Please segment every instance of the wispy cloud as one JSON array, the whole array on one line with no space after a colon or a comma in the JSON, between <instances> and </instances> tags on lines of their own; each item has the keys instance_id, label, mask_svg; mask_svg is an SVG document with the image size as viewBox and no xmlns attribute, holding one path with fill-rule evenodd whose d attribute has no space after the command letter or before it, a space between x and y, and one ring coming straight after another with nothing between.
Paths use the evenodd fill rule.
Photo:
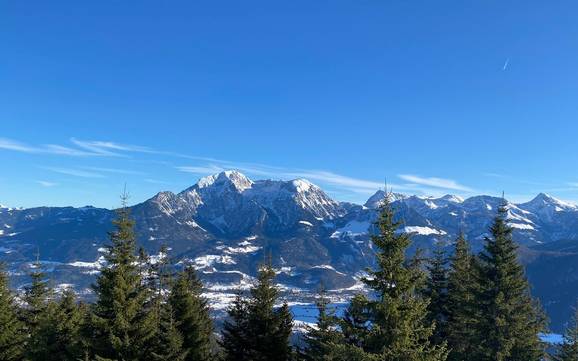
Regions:
<instances>
[{"instance_id":1,"label":"wispy cloud","mask_svg":"<svg viewBox=\"0 0 578 361\"><path fill-rule=\"evenodd\" d=\"M180 166L176 167L176 169L182 172L190 173L200 175L204 175L217 173L221 172L226 169L219 166L213 165L202 165L200 166Z\"/></svg>"},{"instance_id":2,"label":"wispy cloud","mask_svg":"<svg viewBox=\"0 0 578 361\"><path fill-rule=\"evenodd\" d=\"M0 138L0 149L15 151L27 153L37 153L38 151L37 149L33 147L23 143L13 140L5 138Z\"/></svg>"},{"instance_id":3,"label":"wispy cloud","mask_svg":"<svg viewBox=\"0 0 578 361\"><path fill-rule=\"evenodd\" d=\"M154 179L148 178L143 180L145 181L145 182L153 184L165 185L170 184L170 182Z\"/></svg>"},{"instance_id":4,"label":"wispy cloud","mask_svg":"<svg viewBox=\"0 0 578 361\"><path fill-rule=\"evenodd\" d=\"M122 144L109 141L79 140L71 137L69 145L55 144L30 145L16 140L5 138L0 138L0 149L26 153L45 154L82 157L86 156L115 157L128 157L127 153L157 153L161 154L164 152L158 152L150 148L141 146Z\"/></svg>"},{"instance_id":5,"label":"wispy cloud","mask_svg":"<svg viewBox=\"0 0 578 361\"><path fill-rule=\"evenodd\" d=\"M53 187L58 185L58 183L47 181L41 180L37 180L36 183L44 187Z\"/></svg>"},{"instance_id":6,"label":"wispy cloud","mask_svg":"<svg viewBox=\"0 0 578 361\"><path fill-rule=\"evenodd\" d=\"M145 175L146 173L138 171L131 170L125 169L112 168L100 167L84 167L82 168L91 171L119 174L128 175Z\"/></svg>"},{"instance_id":7,"label":"wispy cloud","mask_svg":"<svg viewBox=\"0 0 578 361\"><path fill-rule=\"evenodd\" d=\"M79 140L75 138L71 138L71 142L80 148L84 149L95 154L105 156L126 156L119 152L131 152L152 153L157 152L147 147L133 145L121 144L109 141L93 141Z\"/></svg>"},{"instance_id":8,"label":"wispy cloud","mask_svg":"<svg viewBox=\"0 0 578 361\"><path fill-rule=\"evenodd\" d=\"M227 169L235 169L253 176L280 179L306 178L333 192L368 195L384 187L384 182L340 174L327 170L278 167L262 164L239 162L185 154L162 150L146 146L125 144L106 140L82 140L75 138L70 138L70 144L62 145L53 144L31 145L5 138L0 138L0 149L29 153L34 153L76 157L105 157L132 158L137 154L141 154L141 161L159 162L151 157L143 158L145 154L159 155L190 160L192 164L177 166L173 167L179 171L203 176L220 172ZM432 177L428 178L409 174L403 174L398 177L407 182L398 184L388 182L388 187L396 191L425 195L437 194L441 189L465 192L472 192L471 188L460 184L454 180ZM146 173L122 168L86 166L86 165L68 168L48 167L43 168L54 172L76 177L91 178L106 178L106 174L146 175ZM144 182L163 184L165 183L149 178ZM167 162L165 166L174 166Z\"/></svg>"},{"instance_id":9,"label":"wispy cloud","mask_svg":"<svg viewBox=\"0 0 578 361\"><path fill-rule=\"evenodd\" d=\"M462 185L458 183L454 180L441 178L431 177L423 177L415 175L407 174L401 174L397 176L404 180L415 184L438 188L450 190L467 192L471 192L474 190L472 188Z\"/></svg>"},{"instance_id":10,"label":"wispy cloud","mask_svg":"<svg viewBox=\"0 0 578 361\"><path fill-rule=\"evenodd\" d=\"M84 171L86 170L68 168L50 167L40 167L42 168L53 172L77 177L88 178L104 178L106 177L102 174L94 172Z\"/></svg>"}]
</instances>

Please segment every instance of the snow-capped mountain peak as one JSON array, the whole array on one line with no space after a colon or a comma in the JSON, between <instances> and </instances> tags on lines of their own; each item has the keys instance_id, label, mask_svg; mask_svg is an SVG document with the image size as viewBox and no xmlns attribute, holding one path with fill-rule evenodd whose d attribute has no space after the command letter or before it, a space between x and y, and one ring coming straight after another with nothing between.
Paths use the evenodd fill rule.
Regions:
<instances>
[{"instance_id":1,"label":"snow-capped mountain peak","mask_svg":"<svg viewBox=\"0 0 578 361\"><path fill-rule=\"evenodd\" d=\"M298 179L292 180L291 183L295 188L298 192L306 192L312 189L316 190L320 190L320 188L312 183L305 179L300 178Z\"/></svg>"},{"instance_id":2,"label":"snow-capped mountain peak","mask_svg":"<svg viewBox=\"0 0 578 361\"><path fill-rule=\"evenodd\" d=\"M373 209L379 207L386 196L386 192L382 190L379 190L369 198L364 205L365 207ZM398 201L403 200L408 198L408 196L400 193L388 192L390 202Z\"/></svg>"},{"instance_id":3,"label":"snow-capped mountain peak","mask_svg":"<svg viewBox=\"0 0 578 361\"><path fill-rule=\"evenodd\" d=\"M577 210L578 206L569 202L563 201L544 193L539 193L535 198L528 202L518 205L523 209L527 210L531 212L538 212L543 211L547 209L552 209L556 211L562 211Z\"/></svg>"},{"instance_id":4,"label":"snow-capped mountain peak","mask_svg":"<svg viewBox=\"0 0 578 361\"><path fill-rule=\"evenodd\" d=\"M204 177L200 179L196 185L198 189L207 188L213 186L221 186L226 184L230 184L234 186L237 190L241 192L251 187L253 183L250 179L243 174L237 171L233 170L228 170L220 173Z\"/></svg>"},{"instance_id":5,"label":"snow-capped mountain peak","mask_svg":"<svg viewBox=\"0 0 578 361\"><path fill-rule=\"evenodd\" d=\"M456 195L448 194L438 199L454 203L462 203L464 202L464 198L461 197Z\"/></svg>"}]
</instances>

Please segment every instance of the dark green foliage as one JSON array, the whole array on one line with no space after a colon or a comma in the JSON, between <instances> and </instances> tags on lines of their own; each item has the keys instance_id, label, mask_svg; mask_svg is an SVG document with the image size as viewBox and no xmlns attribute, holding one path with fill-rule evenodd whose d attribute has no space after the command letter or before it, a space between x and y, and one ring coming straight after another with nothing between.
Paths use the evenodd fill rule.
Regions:
<instances>
[{"instance_id":1,"label":"dark green foliage","mask_svg":"<svg viewBox=\"0 0 578 361\"><path fill-rule=\"evenodd\" d=\"M118 216L114 223L116 230L109 234L112 244L108 249L106 256L108 266L103 268L95 286L94 290L98 298L97 302L93 305L91 321L90 336L92 340L92 349L96 359L131 360L146 359L149 350L150 342L155 333L154 314L147 306L151 296L151 292L143 282L141 267L135 254L134 222L130 219L128 210L124 205L123 199L123 207L118 212Z\"/></svg>"},{"instance_id":2,"label":"dark green foliage","mask_svg":"<svg viewBox=\"0 0 578 361\"><path fill-rule=\"evenodd\" d=\"M25 344L25 333L24 324L18 319L18 310L14 302L14 297L10 291L8 283L8 278L3 264L0 264L0 360L11 361L21 360L23 355Z\"/></svg>"},{"instance_id":3,"label":"dark green foliage","mask_svg":"<svg viewBox=\"0 0 578 361\"><path fill-rule=\"evenodd\" d=\"M338 327L339 319L336 317L335 312L329 305L329 299L326 298L324 290L321 290L320 295L316 302L318 313L317 323L315 327L308 326L304 338L306 349L302 352L304 360L311 361L321 361L326 360L332 349L343 342L343 337Z\"/></svg>"},{"instance_id":4,"label":"dark green foliage","mask_svg":"<svg viewBox=\"0 0 578 361\"><path fill-rule=\"evenodd\" d=\"M157 262L152 263L150 259L141 248L139 252L139 260L143 268L142 274L151 291L155 295L151 298L150 307L150 312L154 314L155 331L155 335L151 349L150 360L169 361L169 360L180 361L184 361L187 353L183 348L183 338L178 329L172 306L169 302L165 291L169 287L172 276L169 269L167 248L164 245L159 252L159 258Z\"/></svg>"},{"instance_id":5,"label":"dark green foliage","mask_svg":"<svg viewBox=\"0 0 578 361\"><path fill-rule=\"evenodd\" d=\"M446 339L447 331L447 323L448 317L447 313L448 293L448 278L446 266L447 262L446 256L444 251L440 246L434 250L434 254L428 267L428 273L427 284L425 294L429 298L428 313L428 321L437 325L431 338L432 344L442 345Z\"/></svg>"},{"instance_id":6,"label":"dark green foliage","mask_svg":"<svg viewBox=\"0 0 578 361\"><path fill-rule=\"evenodd\" d=\"M162 361L182 361L186 360L187 352L183 347L183 337L177 327L177 323L175 319L171 305L168 303L163 303L160 308L160 312L158 320L157 331L155 341L155 346L151 353L151 360Z\"/></svg>"},{"instance_id":7,"label":"dark green foliage","mask_svg":"<svg viewBox=\"0 0 578 361\"><path fill-rule=\"evenodd\" d=\"M197 277L195 270L192 266L187 266L183 271L179 273L172 287L168 302L171 306L174 317L177 321L176 326L179 331L183 336L183 347L187 354L186 361L205 361L214 360L213 324L209 313L209 309L206 301L202 296L202 284Z\"/></svg>"},{"instance_id":8,"label":"dark green foliage","mask_svg":"<svg viewBox=\"0 0 578 361\"><path fill-rule=\"evenodd\" d=\"M225 322L222 334L222 346L225 351L225 359L228 361L250 361L250 353L252 350L252 345L249 338L250 337L248 313L248 306L247 302L239 292L236 297L234 302L228 311L228 318Z\"/></svg>"},{"instance_id":9,"label":"dark green foliage","mask_svg":"<svg viewBox=\"0 0 578 361\"><path fill-rule=\"evenodd\" d=\"M446 337L450 351L448 359L458 361L465 360L472 356L474 347L476 342L475 337L474 328L476 321L476 313L480 311L474 302L474 295L476 288L475 282L477 279L474 274L475 270L475 259L470 252L469 246L463 234L456 239L454 255L451 259L448 277L447 314L447 333Z\"/></svg>"},{"instance_id":10,"label":"dark green foliage","mask_svg":"<svg viewBox=\"0 0 578 361\"><path fill-rule=\"evenodd\" d=\"M553 357L555 361L574 361L578 360L578 308L576 308L574 314L571 325L567 329L564 335L564 340L563 344L559 346L557 354Z\"/></svg>"},{"instance_id":11,"label":"dark green foliage","mask_svg":"<svg viewBox=\"0 0 578 361\"><path fill-rule=\"evenodd\" d=\"M37 260L33 266L33 270L30 274L31 280L31 285L25 288L23 299L25 306L23 310L23 318L30 334L34 335L41 322L43 317L45 318L47 312L50 312L49 307L54 305L50 302L53 295L52 289L49 288L45 273L43 272L41 263Z\"/></svg>"},{"instance_id":12,"label":"dark green foliage","mask_svg":"<svg viewBox=\"0 0 578 361\"><path fill-rule=\"evenodd\" d=\"M54 361L73 361L82 359L86 352L86 348L81 337L81 330L85 317L85 307L81 305L77 304L74 292L66 290L63 294L59 302L51 302L44 313L40 318L40 322L36 330L32 335L28 349L28 357L31 360Z\"/></svg>"},{"instance_id":13,"label":"dark green foliage","mask_svg":"<svg viewBox=\"0 0 578 361\"><path fill-rule=\"evenodd\" d=\"M491 237L487 237L484 251L479 255L480 260L477 275L477 285L475 303L478 309L475 313L478 317L475 327L477 335L475 342L476 349L473 360L488 361L540 361L544 356L544 346L541 342L538 335L544 328L544 318L539 308L530 295L529 286L522 267L517 259L517 247L511 236L512 230L507 223L507 204L500 207L491 229Z\"/></svg>"},{"instance_id":14,"label":"dark green foliage","mask_svg":"<svg viewBox=\"0 0 578 361\"><path fill-rule=\"evenodd\" d=\"M226 360L237 361L247 360L258 361L276 360L281 361L291 360L292 350L289 344L289 339L292 328L292 316L286 303L278 309L274 308L279 292L273 283L275 273L270 265L265 265L259 270L258 281L257 285L251 289L251 297L246 301L239 295L229 311L229 318L224 325L222 346L226 352Z\"/></svg>"},{"instance_id":15,"label":"dark green foliage","mask_svg":"<svg viewBox=\"0 0 578 361\"><path fill-rule=\"evenodd\" d=\"M379 355L380 360L393 361L403 360L408 361L445 360L448 355L444 345L431 345L430 340L436 326L427 321L428 309L428 300L422 296L424 275L418 263L407 264L405 253L411 242L407 234L398 232L399 222L394 221L394 212L387 196L382 205L376 225L379 232L372 237L377 260L377 268L369 271L369 277L364 281L374 292L376 299L367 299L363 296L356 297L350 306L349 315L345 318L343 328L352 350L360 348L367 354Z\"/></svg>"},{"instance_id":16,"label":"dark green foliage","mask_svg":"<svg viewBox=\"0 0 578 361\"><path fill-rule=\"evenodd\" d=\"M340 325L346 344L356 347L364 347L364 343L369 333L368 327L371 321L370 301L363 295L355 295L345 311L343 319L340 321Z\"/></svg>"}]
</instances>

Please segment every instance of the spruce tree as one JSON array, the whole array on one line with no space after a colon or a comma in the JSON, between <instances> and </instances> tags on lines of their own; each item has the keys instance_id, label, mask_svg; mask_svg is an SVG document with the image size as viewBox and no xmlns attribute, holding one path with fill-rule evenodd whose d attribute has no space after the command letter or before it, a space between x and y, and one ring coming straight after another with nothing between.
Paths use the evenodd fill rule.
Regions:
<instances>
[{"instance_id":1,"label":"spruce tree","mask_svg":"<svg viewBox=\"0 0 578 361\"><path fill-rule=\"evenodd\" d=\"M525 277L523 268L517 258L517 247L512 238L512 229L507 222L507 205L505 201L499 208L498 213L491 228L491 237L486 237L486 244L479 257L479 265L477 273L479 288L476 292L475 304L480 308L476 313L479 317L475 326L477 351L473 359L484 361L540 361L544 356L544 346L539 338L539 334L544 328L545 319L541 311L531 296L528 282Z\"/></svg>"},{"instance_id":2,"label":"spruce tree","mask_svg":"<svg viewBox=\"0 0 578 361\"><path fill-rule=\"evenodd\" d=\"M186 360L187 352L183 347L183 337L177 328L177 324L170 303L165 302L160 306L160 311L156 335L155 346L151 353L151 359L157 361L182 361Z\"/></svg>"},{"instance_id":3,"label":"spruce tree","mask_svg":"<svg viewBox=\"0 0 578 361\"><path fill-rule=\"evenodd\" d=\"M292 350L289 344L289 339L292 329L292 317L288 305L284 303L279 309L274 307L279 295L279 291L273 283L275 273L272 266L268 264L260 268L257 283L251 290L251 294L249 300L244 300L239 296L229 311L229 317L224 326L222 345L226 352L226 360L242 360L261 361L274 360L283 361L290 360L292 356Z\"/></svg>"},{"instance_id":4,"label":"spruce tree","mask_svg":"<svg viewBox=\"0 0 578 361\"><path fill-rule=\"evenodd\" d=\"M172 306L168 299L166 291L170 286L170 282L173 274L168 270L169 266L168 249L164 246L161 248L157 262L151 263L150 257L146 257L141 249L139 258L142 262L147 262L148 283L154 296L151 302L151 308L150 312L154 313L155 327L155 332L154 345L151 351L151 359L160 361L165 360L171 360L180 361L185 360L187 353L183 347L183 337L178 329Z\"/></svg>"},{"instance_id":5,"label":"spruce tree","mask_svg":"<svg viewBox=\"0 0 578 361\"><path fill-rule=\"evenodd\" d=\"M40 323L34 334L32 335L28 358L31 360L54 361L74 361L82 359L86 354L86 348L81 337L81 330L85 317L85 310L83 306L77 304L74 292L66 289L58 303L54 302L49 304L46 312L40 317Z\"/></svg>"},{"instance_id":6,"label":"spruce tree","mask_svg":"<svg viewBox=\"0 0 578 361\"><path fill-rule=\"evenodd\" d=\"M326 297L324 289L320 289L320 294L316 301L316 305L318 313L316 326L307 326L304 339L306 347L302 353L304 360L311 361L321 361L326 360L332 349L337 345L341 344L343 340L343 336L339 331L338 324L339 320L335 314L335 310L329 306L330 300Z\"/></svg>"},{"instance_id":7,"label":"spruce tree","mask_svg":"<svg viewBox=\"0 0 578 361\"><path fill-rule=\"evenodd\" d=\"M248 303L239 291L237 294L233 303L228 310L228 317L225 321L222 333L222 338L221 345L225 352L225 361L251 361L250 351L252 350L251 337L249 330L248 309Z\"/></svg>"},{"instance_id":8,"label":"spruce tree","mask_svg":"<svg viewBox=\"0 0 578 361\"><path fill-rule=\"evenodd\" d=\"M108 265L103 268L93 288L97 298L92 310L90 333L94 355L97 360L140 360L145 359L149 352L150 341L155 334L154 321L154 315L147 306L151 296L150 291L143 280L137 256L135 254L135 245L134 222L130 217L126 204L127 197L123 196L123 206L117 212L117 218L114 222L115 230L109 233L111 243L105 256Z\"/></svg>"},{"instance_id":9,"label":"spruce tree","mask_svg":"<svg viewBox=\"0 0 578 361\"><path fill-rule=\"evenodd\" d=\"M53 328L56 315L57 305L54 299L54 292L49 286L38 255L37 260L33 265L30 274L31 280L31 284L25 288L23 299L25 303L22 313L29 337L27 341L25 356L27 360L36 361L44 360L49 358L47 347L49 340L53 334Z\"/></svg>"},{"instance_id":10,"label":"spruce tree","mask_svg":"<svg viewBox=\"0 0 578 361\"><path fill-rule=\"evenodd\" d=\"M23 309L23 317L28 331L33 339L37 329L39 327L43 317L45 317L47 312L50 312L49 306L52 306L51 302L53 295L53 291L48 285L48 281L45 274L42 269L42 265L37 254L37 260L32 266L32 271L30 272L31 284L25 288L23 299L25 306Z\"/></svg>"},{"instance_id":11,"label":"spruce tree","mask_svg":"<svg viewBox=\"0 0 578 361\"><path fill-rule=\"evenodd\" d=\"M0 263L0 360L13 361L22 360L25 346L25 341L26 337L24 325L18 318L18 309L14 301L14 297L9 288L7 275L4 264Z\"/></svg>"},{"instance_id":12,"label":"spruce tree","mask_svg":"<svg viewBox=\"0 0 578 361\"><path fill-rule=\"evenodd\" d=\"M575 310L571 324L567 329L564 335L564 340L562 344L558 347L558 351L554 358L555 361L574 361L578 360L578 306Z\"/></svg>"},{"instance_id":13,"label":"spruce tree","mask_svg":"<svg viewBox=\"0 0 578 361\"><path fill-rule=\"evenodd\" d=\"M186 266L178 275L172 286L168 302L172 310L176 324L177 330L183 335L183 348L186 353L186 361L209 361L214 359L213 332L213 325L206 300L202 296L202 285L197 276L195 269L191 266Z\"/></svg>"},{"instance_id":14,"label":"spruce tree","mask_svg":"<svg viewBox=\"0 0 578 361\"><path fill-rule=\"evenodd\" d=\"M405 253L411 242L408 235L398 230L400 223L394 220L394 211L390 203L388 195L382 204L378 218L375 224L378 232L372 236L372 242L376 251L377 268L368 270L369 275L364 281L373 291L373 298L367 301L369 320L365 323L366 335L360 340L354 340L361 343L352 347L360 347L368 354L379 355L380 359L386 361L402 360L409 361L430 361L445 360L448 355L444 345L431 345L430 340L436 326L427 321L428 300L420 293L423 289L423 271L407 262Z\"/></svg>"},{"instance_id":15,"label":"spruce tree","mask_svg":"<svg viewBox=\"0 0 578 361\"><path fill-rule=\"evenodd\" d=\"M434 250L434 254L430 261L428 268L428 273L427 284L425 294L429 298L428 311L428 318L429 322L435 323L435 330L431 338L433 344L441 345L446 340L447 332L447 321L448 317L447 313L448 285L448 278L446 266L447 262L445 251L439 246Z\"/></svg>"},{"instance_id":16,"label":"spruce tree","mask_svg":"<svg viewBox=\"0 0 578 361\"><path fill-rule=\"evenodd\" d=\"M474 293L476 288L475 265L475 258L471 253L463 232L456 239L454 253L451 259L448 277L447 314L447 326L446 324L448 346L450 353L448 359L454 361L461 361L466 360L472 357L474 348L476 344L474 329L475 323L477 318L475 312L479 312L479 308L474 302Z\"/></svg>"}]
</instances>

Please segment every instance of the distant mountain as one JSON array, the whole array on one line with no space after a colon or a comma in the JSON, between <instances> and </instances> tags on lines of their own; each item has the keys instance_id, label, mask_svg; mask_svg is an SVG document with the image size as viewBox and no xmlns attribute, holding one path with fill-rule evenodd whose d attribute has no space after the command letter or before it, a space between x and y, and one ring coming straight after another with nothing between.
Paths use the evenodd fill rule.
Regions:
<instances>
[{"instance_id":1,"label":"distant mountain","mask_svg":"<svg viewBox=\"0 0 578 361\"><path fill-rule=\"evenodd\" d=\"M188 261L196 266L207 285L207 295L216 307L222 306L236 288L248 287L259 263L270 256L278 272L278 279L290 298L292 291L302 298L315 292L320 282L333 291L335 297L346 296L361 289L359 279L365 268L373 263L373 253L368 236L386 192L378 191L362 205L334 201L321 188L303 179L288 181L261 180L253 181L237 171L226 171L202 179L181 193L162 192L130 209L136 221L138 241L151 255L158 253L162 245L169 246L175 262ZM103 253L115 211L98 208L46 207L23 209L0 208L0 259L8 263L17 288L26 283L30 262L39 253L56 286L74 285L78 291L90 296L88 287L103 264ZM560 280L560 285L578 278L578 272L571 261L578 253L578 207L544 194L540 194L528 203L508 204L508 220L514 231L514 238L521 246L521 257L527 264L528 272L537 293L543 300L548 299L547 309L556 316L557 326L561 323L565 314L561 311L572 298L578 296L578 286L552 299L551 288L542 286L553 277ZM412 196L396 193L391 195L398 219L403 223L404 230L413 235L414 247L429 249L434 243L449 247L460 232L464 232L475 250L480 250L498 206L504 201L500 198L481 195L464 199L452 194L437 198ZM562 272L569 275L564 278L552 272Z\"/></svg>"}]
</instances>

